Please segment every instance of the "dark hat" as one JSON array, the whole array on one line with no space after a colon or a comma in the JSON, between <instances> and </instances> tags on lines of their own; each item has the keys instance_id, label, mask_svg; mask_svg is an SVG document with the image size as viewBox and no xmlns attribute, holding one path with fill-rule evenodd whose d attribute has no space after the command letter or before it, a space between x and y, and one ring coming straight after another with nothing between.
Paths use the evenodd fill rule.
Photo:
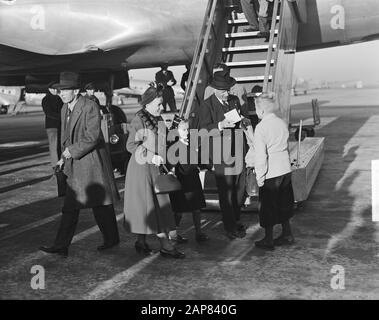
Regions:
<instances>
[{"instance_id":1,"label":"dark hat","mask_svg":"<svg viewBox=\"0 0 379 320\"><path fill-rule=\"evenodd\" d=\"M54 90L55 89L63 89L61 90L68 89L79 89L80 87L79 74L74 72L61 72L60 74L60 78L59 82L53 85Z\"/></svg>"},{"instance_id":2,"label":"dark hat","mask_svg":"<svg viewBox=\"0 0 379 320\"><path fill-rule=\"evenodd\" d=\"M163 96L162 95L162 91L157 88L153 86L150 86L143 94L139 103L141 106L145 106L145 105L150 103L157 97Z\"/></svg>"},{"instance_id":3,"label":"dark hat","mask_svg":"<svg viewBox=\"0 0 379 320\"><path fill-rule=\"evenodd\" d=\"M262 93L263 88L261 86L257 85L256 85L252 88L251 93Z\"/></svg>"},{"instance_id":4,"label":"dark hat","mask_svg":"<svg viewBox=\"0 0 379 320\"><path fill-rule=\"evenodd\" d=\"M234 86L236 84L236 80L232 77L230 77L230 74L228 70L221 70L223 71L218 71L214 73L210 86L216 89L221 90L227 90Z\"/></svg>"},{"instance_id":5,"label":"dark hat","mask_svg":"<svg viewBox=\"0 0 379 320\"><path fill-rule=\"evenodd\" d=\"M87 84L84 88L86 90L96 90L96 87L94 82L91 82Z\"/></svg>"},{"instance_id":6,"label":"dark hat","mask_svg":"<svg viewBox=\"0 0 379 320\"><path fill-rule=\"evenodd\" d=\"M56 81L52 81L48 83L47 86L48 89L54 88L54 85L58 82Z\"/></svg>"}]
</instances>

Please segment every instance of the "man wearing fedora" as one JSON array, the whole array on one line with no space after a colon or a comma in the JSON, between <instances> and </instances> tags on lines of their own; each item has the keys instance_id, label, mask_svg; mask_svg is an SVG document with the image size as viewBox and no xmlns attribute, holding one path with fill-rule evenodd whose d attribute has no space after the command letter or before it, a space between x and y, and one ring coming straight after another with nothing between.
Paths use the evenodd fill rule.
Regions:
<instances>
[{"instance_id":1,"label":"man wearing fedora","mask_svg":"<svg viewBox=\"0 0 379 320\"><path fill-rule=\"evenodd\" d=\"M229 94L229 90L235 85L236 80L230 76L228 68L223 70L215 72L210 85L213 89L213 94L198 107L199 129L205 129L213 132L217 131L218 137L209 140L210 160L213 164L223 221L226 234L230 239L241 238L246 235L245 228L239 223L240 215L240 210L243 204L245 187L245 168L243 163L244 141L236 142L235 128L239 128L239 123L234 123L225 118L225 113L235 109L240 113L241 107L239 97ZM242 161L242 168L241 172L236 171L232 174L225 174L228 167L230 167L230 162L225 156L235 156L236 161ZM215 163L212 158L214 152L220 152L221 163ZM221 140L222 149L216 151L216 138Z\"/></svg>"},{"instance_id":2,"label":"man wearing fedora","mask_svg":"<svg viewBox=\"0 0 379 320\"><path fill-rule=\"evenodd\" d=\"M64 172L67 177L67 186L59 229L53 247L40 247L42 251L67 257L68 249L74 235L80 210L86 208L92 208L96 222L103 236L104 242L97 250L109 249L119 243L119 236L113 203L120 198L115 183L110 162L110 158L105 147L105 143L101 128L101 119L99 107L95 102L84 97L79 94L80 83L78 74L71 72L61 72L59 82L52 87L57 89L64 104L61 113L62 133L61 137L62 157L58 164L63 167Z\"/></svg>"}]
</instances>

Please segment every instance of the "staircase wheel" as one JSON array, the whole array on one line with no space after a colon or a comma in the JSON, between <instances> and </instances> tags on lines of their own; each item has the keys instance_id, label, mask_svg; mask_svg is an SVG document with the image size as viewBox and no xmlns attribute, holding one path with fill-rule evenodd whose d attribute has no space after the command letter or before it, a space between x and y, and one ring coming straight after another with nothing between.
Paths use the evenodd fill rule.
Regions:
<instances>
[{"instance_id":1,"label":"staircase wheel","mask_svg":"<svg viewBox=\"0 0 379 320\"><path fill-rule=\"evenodd\" d=\"M301 134L301 141L303 141L308 135L309 137L308 133L308 130L304 128L303 127ZM299 127L297 130L296 128L295 134L294 134L297 141L298 141L299 137L299 130L300 132Z\"/></svg>"},{"instance_id":2,"label":"staircase wheel","mask_svg":"<svg viewBox=\"0 0 379 320\"><path fill-rule=\"evenodd\" d=\"M315 135L315 130L313 128L309 128L308 131L308 136L310 137L314 137Z\"/></svg>"}]
</instances>

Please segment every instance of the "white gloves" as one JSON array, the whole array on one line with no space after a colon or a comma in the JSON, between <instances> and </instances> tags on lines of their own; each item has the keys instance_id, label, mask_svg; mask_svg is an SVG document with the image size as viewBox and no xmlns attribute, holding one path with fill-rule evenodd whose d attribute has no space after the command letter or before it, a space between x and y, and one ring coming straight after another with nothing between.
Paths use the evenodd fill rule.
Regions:
<instances>
[{"instance_id":1,"label":"white gloves","mask_svg":"<svg viewBox=\"0 0 379 320\"><path fill-rule=\"evenodd\" d=\"M162 164L164 163L164 159L160 156L158 155L154 155L152 158L151 163L157 166L163 165Z\"/></svg>"}]
</instances>

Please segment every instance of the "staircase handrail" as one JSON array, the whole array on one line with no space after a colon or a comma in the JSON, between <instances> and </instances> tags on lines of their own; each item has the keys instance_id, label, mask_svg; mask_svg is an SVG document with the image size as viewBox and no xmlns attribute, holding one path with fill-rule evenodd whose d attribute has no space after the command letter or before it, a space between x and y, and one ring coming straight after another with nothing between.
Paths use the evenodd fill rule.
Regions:
<instances>
[{"instance_id":1,"label":"staircase handrail","mask_svg":"<svg viewBox=\"0 0 379 320\"><path fill-rule=\"evenodd\" d=\"M223 0L209 0L208 3L201 31L197 43L192 62L191 67L184 98L180 112L180 117L183 117L184 111L185 113L184 118L187 120L192 106L192 103L196 93L196 89L204 59L211 30L215 14L217 2ZM199 57L199 60L196 59Z\"/></svg>"},{"instance_id":2,"label":"staircase handrail","mask_svg":"<svg viewBox=\"0 0 379 320\"><path fill-rule=\"evenodd\" d=\"M280 0L274 0L274 4L272 16L272 20L271 24L269 42L267 58L265 68L265 70L263 88L263 92L267 92L268 90L268 86L271 67L271 63L274 47L275 31L277 20L278 9L279 3ZM276 50L278 49L277 47Z\"/></svg>"}]
</instances>

